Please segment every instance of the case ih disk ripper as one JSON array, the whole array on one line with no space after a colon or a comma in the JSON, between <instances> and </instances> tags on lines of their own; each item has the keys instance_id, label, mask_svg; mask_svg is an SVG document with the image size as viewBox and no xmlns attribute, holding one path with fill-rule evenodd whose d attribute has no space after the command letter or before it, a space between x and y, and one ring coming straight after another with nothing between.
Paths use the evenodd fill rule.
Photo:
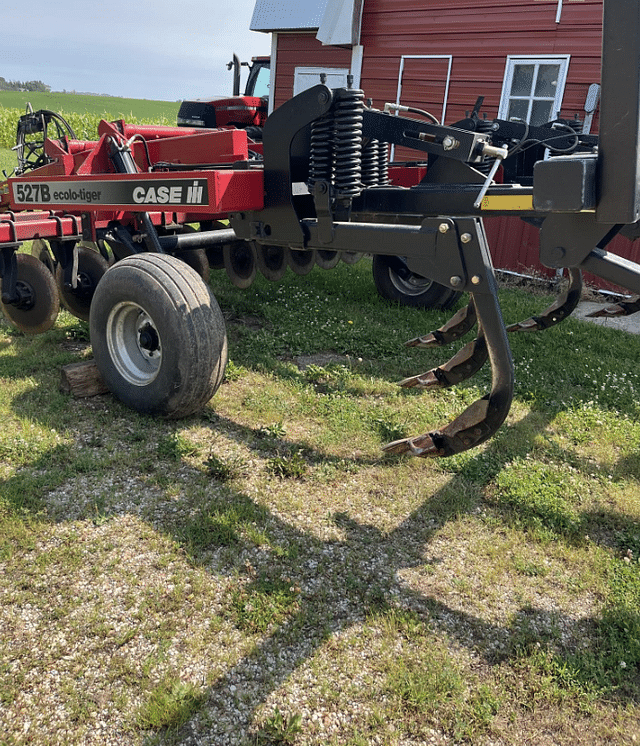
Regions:
<instances>
[{"instance_id":1,"label":"case ih disk ripper","mask_svg":"<svg viewBox=\"0 0 640 746\"><path fill-rule=\"evenodd\" d=\"M196 411L213 395L223 378L226 359L226 336L223 317L204 280L207 256L241 287L250 284L258 268L270 279L281 277L288 264L302 273L316 263L326 267L365 251L394 278L423 276L445 287L449 298L468 291L470 303L441 328L408 343L415 346L441 346L458 340L477 324L477 336L444 365L401 382L404 387L452 386L474 374L488 359L492 372L491 390L442 429L386 445L387 452L442 457L469 449L493 435L509 413L515 378L506 332L543 330L567 318L579 300L582 268L640 294L640 266L607 252L605 246L621 231L630 238L640 236L640 0L604 0L601 119L599 137L581 135L564 121L538 128L521 123L483 120L476 113L451 127L394 116L365 107L363 91L348 89L331 90L322 83L290 100L267 119L260 145L238 129L197 130L101 123L98 142L78 142L52 112L25 115L19 128L20 172L3 185L0 230L3 309L8 317L25 332L43 332L55 322L60 296L69 310L89 320L96 365L112 393L135 409L175 417ZM482 222L483 215L518 215L540 226L540 260L550 268L568 268L570 281L565 294L539 316L505 328L498 304L493 269ZM402 187L389 185L388 144L413 148L429 162L426 171L405 166ZM42 260L16 251L26 239L36 239ZM606 311L628 315L640 310L640 302L631 300ZM111 248L116 262L109 268L105 244ZM29 143L24 133L41 133L41 140ZM47 136L47 126L56 125L56 138Z\"/></svg>"}]
</instances>

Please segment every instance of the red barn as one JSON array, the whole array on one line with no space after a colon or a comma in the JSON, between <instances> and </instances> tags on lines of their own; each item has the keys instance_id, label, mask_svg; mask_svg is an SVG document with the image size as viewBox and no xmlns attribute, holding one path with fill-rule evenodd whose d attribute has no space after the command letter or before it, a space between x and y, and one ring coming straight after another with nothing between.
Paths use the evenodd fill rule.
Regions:
<instances>
[{"instance_id":1,"label":"red barn","mask_svg":"<svg viewBox=\"0 0 640 746\"><path fill-rule=\"evenodd\" d=\"M447 125L463 118L474 106L478 96L484 96L483 110L489 118L519 118L538 125L559 117L581 120L582 131L597 132L602 20L602 0L421 0L283 0L277 4L269 0L257 0L251 25L252 30L272 33L272 59L271 110L301 90L319 82L319 73L327 72L329 87L345 86L348 73L354 76L354 86L362 88L377 109L390 102L426 109ZM539 268L537 230L515 218L492 218L485 221L496 266L517 271ZM640 243L616 238L611 250L640 263ZM407 155L396 152L396 160Z\"/></svg>"}]
</instances>

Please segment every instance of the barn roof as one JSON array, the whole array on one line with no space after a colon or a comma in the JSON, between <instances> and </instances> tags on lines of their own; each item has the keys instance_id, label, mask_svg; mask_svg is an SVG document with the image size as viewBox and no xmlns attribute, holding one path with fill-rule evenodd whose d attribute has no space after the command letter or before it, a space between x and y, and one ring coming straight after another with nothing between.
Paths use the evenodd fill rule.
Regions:
<instances>
[{"instance_id":1,"label":"barn roof","mask_svg":"<svg viewBox=\"0 0 640 746\"><path fill-rule=\"evenodd\" d=\"M257 0L250 27L254 31L270 32L304 30L318 30L317 37L323 44L358 44L358 38L362 0Z\"/></svg>"},{"instance_id":2,"label":"barn roof","mask_svg":"<svg viewBox=\"0 0 640 746\"><path fill-rule=\"evenodd\" d=\"M329 0L257 0L250 26L251 30L269 32L273 31L315 29L319 27Z\"/></svg>"}]
</instances>

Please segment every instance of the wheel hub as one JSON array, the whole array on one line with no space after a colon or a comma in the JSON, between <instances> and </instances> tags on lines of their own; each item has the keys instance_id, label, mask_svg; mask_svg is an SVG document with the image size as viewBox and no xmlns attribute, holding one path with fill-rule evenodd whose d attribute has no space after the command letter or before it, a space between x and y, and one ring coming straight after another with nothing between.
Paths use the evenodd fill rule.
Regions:
<instances>
[{"instance_id":1,"label":"wheel hub","mask_svg":"<svg viewBox=\"0 0 640 746\"><path fill-rule=\"evenodd\" d=\"M130 383L137 386L146 386L154 380L160 371L162 356L162 348L160 336L153 320L141 306L132 302L121 302L113 307L107 320L106 337L111 359L121 376Z\"/></svg>"},{"instance_id":2,"label":"wheel hub","mask_svg":"<svg viewBox=\"0 0 640 746\"><path fill-rule=\"evenodd\" d=\"M145 322L139 331L139 344L140 348L148 353L151 353L159 351L159 338L156 330L147 322Z\"/></svg>"}]
</instances>

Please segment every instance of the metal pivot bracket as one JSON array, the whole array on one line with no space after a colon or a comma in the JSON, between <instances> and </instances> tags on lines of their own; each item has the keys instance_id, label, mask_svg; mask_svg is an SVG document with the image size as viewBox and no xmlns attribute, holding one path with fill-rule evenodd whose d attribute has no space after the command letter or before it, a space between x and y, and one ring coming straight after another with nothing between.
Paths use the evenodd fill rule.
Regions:
<instances>
[{"instance_id":1,"label":"metal pivot bracket","mask_svg":"<svg viewBox=\"0 0 640 746\"><path fill-rule=\"evenodd\" d=\"M332 195L332 191L331 184L326 181L317 181L313 187L313 192L314 202L317 220L318 231L317 235L319 241L323 244L330 244L334 238L334 226L333 217L331 209Z\"/></svg>"}]
</instances>

